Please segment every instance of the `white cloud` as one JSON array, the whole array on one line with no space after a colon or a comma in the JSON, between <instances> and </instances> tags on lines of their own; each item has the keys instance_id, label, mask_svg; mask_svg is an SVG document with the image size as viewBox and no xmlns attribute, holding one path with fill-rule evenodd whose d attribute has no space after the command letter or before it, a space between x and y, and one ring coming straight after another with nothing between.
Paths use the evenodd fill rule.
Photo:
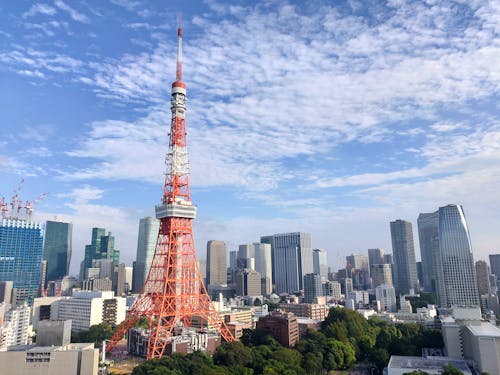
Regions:
<instances>
[{"instance_id":1,"label":"white cloud","mask_svg":"<svg viewBox=\"0 0 500 375\"><path fill-rule=\"evenodd\" d=\"M71 18L77 22L88 23L90 22L90 19L84 14L79 12L61 0L55 0L54 4L60 9L68 13Z\"/></svg>"},{"instance_id":2,"label":"white cloud","mask_svg":"<svg viewBox=\"0 0 500 375\"><path fill-rule=\"evenodd\" d=\"M32 17L38 14L47 15L51 16L56 14L56 9L46 4L41 3L37 3L33 5L32 5L30 9L22 15L25 19L26 18Z\"/></svg>"},{"instance_id":3,"label":"white cloud","mask_svg":"<svg viewBox=\"0 0 500 375\"><path fill-rule=\"evenodd\" d=\"M224 185L273 188L302 172L287 169L282 162L286 159L329 153L338 146L355 140L364 143L375 143L389 140L397 134L415 136L426 131L422 129L403 129L395 125L418 118L436 119L443 108L451 108L494 95L498 91L500 63L495 57L500 51L492 33L483 31L481 23L461 20L461 13L451 6L426 6L404 4L370 28L362 17L341 17L335 9L327 7L311 15L301 14L297 8L283 5L272 11L263 6L229 9L210 2L212 9L222 14L231 13L235 20L223 19L216 24L210 18L198 16L192 21L204 31L198 39L185 37L185 75L188 86L189 107L187 119L194 180L201 186ZM165 89L173 78L175 45L162 42L152 52L123 56L120 60L92 65L96 75L79 78L82 82L95 87L97 94L106 98L144 108L150 103L150 115L133 122L102 122L94 124L92 134L70 156L96 157L103 161L73 176L77 178L123 178L156 180L161 164L147 172L139 168L137 160L130 157L128 150L132 148L147 161L165 153L165 140L156 137L171 116L159 107L168 108ZM348 176L336 176L321 180L322 186L350 186L382 183L403 178L428 177L435 173L434 169L410 168L409 170ZM429 134L442 133L446 122L442 121L429 129ZM97 134L96 128L110 129L119 134ZM137 126L145 134L137 135Z\"/></svg>"},{"instance_id":4,"label":"white cloud","mask_svg":"<svg viewBox=\"0 0 500 375\"><path fill-rule=\"evenodd\" d=\"M82 187L76 188L67 193L59 194L57 198L64 201L69 210L67 214L57 214L41 211L35 211L34 220L57 220L73 223L73 249L71 265L71 273L78 274L80 261L84 259L84 249L85 245L90 243L91 237L91 231L93 227L100 227L112 232L115 237L115 245L117 249L121 251L120 256L120 260L130 265L135 258L135 247L137 243L138 222L136 212L129 212L122 208L100 203L107 193L103 190L86 184Z\"/></svg>"}]
</instances>

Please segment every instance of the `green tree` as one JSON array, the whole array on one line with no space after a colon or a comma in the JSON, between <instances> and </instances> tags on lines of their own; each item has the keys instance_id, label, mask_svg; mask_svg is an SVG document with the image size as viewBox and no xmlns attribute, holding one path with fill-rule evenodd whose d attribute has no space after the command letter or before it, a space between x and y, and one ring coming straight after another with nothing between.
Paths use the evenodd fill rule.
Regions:
<instances>
[{"instance_id":1,"label":"green tree","mask_svg":"<svg viewBox=\"0 0 500 375\"><path fill-rule=\"evenodd\" d=\"M276 360L282 363L287 364L287 366L294 368L300 368L302 360L302 356L297 350L281 347L283 348L278 349L271 354L271 358Z\"/></svg>"},{"instance_id":2,"label":"green tree","mask_svg":"<svg viewBox=\"0 0 500 375\"><path fill-rule=\"evenodd\" d=\"M113 334L113 330L111 326L109 324L105 323L101 323L101 324L91 326L88 332L88 337L89 341L97 343L104 341L102 340L107 340L111 338Z\"/></svg>"},{"instance_id":3,"label":"green tree","mask_svg":"<svg viewBox=\"0 0 500 375\"><path fill-rule=\"evenodd\" d=\"M404 375L429 375L429 373L419 370L415 370L417 371L413 371L402 374Z\"/></svg>"},{"instance_id":4,"label":"green tree","mask_svg":"<svg viewBox=\"0 0 500 375\"><path fill-rule=\"evenodd\" d=\"M236 341L231 343L226 342L219 346L214 354L213 358L213 362L218 365L221 365L229 367L239 365L246 366L251 364L252 360L251 348L245 347L240 341Z\"/></svg>"},{"instance_id":5,"label":"green tree","mask_svg":"<svg viewBox=\"0 0 500 375\"><path fill-rule=\"evenodd\" d=\"M344 367L344 357L343 344L341 341L333 339L328 339L327 344L326 354L327 362L325 368L328 370L333 370L340 369Z\"/></svg>"},{"instance_id":6,"label":"green tree","mask_svg":"<svg viewBox=\"0 0 500 375\"><path fill-rule=\"evenodd\" d=\"M383 369L387 364L390 358L389 354L386 349L382 348L374 348L371 352L369 358L370 362L374 364L380 372L381 371L384 370Z\"/></svg>"},{"instance_id":7,"label":"green tree","mask_svg":"<svg viewBox=\"0 0 500 375\"><path fill-rule=\"evenodd\" d=\"M460 375L464 374L460 370L453 366L448 364L448 365L443 366L443 370L442 375Z\"/></svg>"},{"instance_id":8,"label":"green tree","mask_svg":"<svg viewBox=\"0 0 500 375\"><path fill-rule=\"evenodd\" d=\"M352 365L356 363L356 355L355 351L353 347L350 343L343 343L343 348L342 348L344 355L344 367L347 368L351 367Z\"/></svg>"},{"instance_id":9,"label":"green tree","mask_svg":"<svg viewBox=\"0 0 500 375\"><path fill-rule=\"evenodd\" d=\"M316 374L320 374L323 368L323 354L320 352L309 352L305 354L303 362L303 368L309 373Z\"/></svg>"}]
</instances>

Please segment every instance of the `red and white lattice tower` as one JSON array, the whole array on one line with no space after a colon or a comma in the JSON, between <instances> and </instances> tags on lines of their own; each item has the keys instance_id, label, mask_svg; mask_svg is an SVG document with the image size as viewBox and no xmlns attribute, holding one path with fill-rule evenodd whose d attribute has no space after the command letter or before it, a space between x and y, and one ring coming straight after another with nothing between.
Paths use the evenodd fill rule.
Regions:
<instances>
[{"instance_id":1,"label":"red and white lattice tower","mask_svg":"<svg viewBox=\"0 0 500 375\"><path fill-rule=\"evenodd\" d=\"M216 310L207 292L200 273L194 245L192 221L196 216L196 208L191 201L189 183L189 164L187 146L185 117L186 105L186 86L182 79L182 28L178 28L178 48L176 78L171 90L171 106L172 118L170 132L169 148L166 160L167 168L161 205L156 206L156 216L161 221L154 255L149 273L139 296L129 312L125 321L121 323L106 348L109 352L120 341L128 330L133 327L140 318L147 317L149 324L149 334L147 359L162 357L169 338L176 327L190 327L195 316L209 327L217 329L225 341L233 341L234 337Z\"/></svg>"}]
</instances>

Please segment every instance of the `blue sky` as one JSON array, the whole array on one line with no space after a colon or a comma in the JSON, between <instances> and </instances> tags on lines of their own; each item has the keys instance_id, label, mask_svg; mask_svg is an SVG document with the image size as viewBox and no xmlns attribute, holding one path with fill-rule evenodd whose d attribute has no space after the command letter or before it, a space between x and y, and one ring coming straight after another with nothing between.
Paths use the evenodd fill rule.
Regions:
<instances>
[{"instance_id":1,"label":"blue sky","mask_svg":"<svg viewBox=\"0 0 500 375\"><path fill-rule=\"evenodd\" d=\"M232 251L238 244L256 241L262 235L293 231L311 231L314 246L328 250L330 266L341 267L347 254L379 246L391 253L389 221L400 218L413 221L416 246L418 242L416 219L420 212L429 212L449 203L463 204L468 220L476 260L500 249L500 194L500 130L499 111L500 57L500 1L322 1L202 2L53 0L41 2L16 1L0 4L0 100L2 104L0 151L1 194L9 199L22 176L26 179L20 195L28 200L50 191L49 196L38 205L36 219L71 220L74 224L73 272L77 269L93 225L113 231L124 261L129 264L135 257L138 219L151 214L161 197L169 120L169 87L175 76L177 14L182 10L184 37L184 79L188 88L188 137L191 166L192 197L200 212L194 226L199 258L204 258L207 239L225 240Z\"/></svg>"}]
</instances>

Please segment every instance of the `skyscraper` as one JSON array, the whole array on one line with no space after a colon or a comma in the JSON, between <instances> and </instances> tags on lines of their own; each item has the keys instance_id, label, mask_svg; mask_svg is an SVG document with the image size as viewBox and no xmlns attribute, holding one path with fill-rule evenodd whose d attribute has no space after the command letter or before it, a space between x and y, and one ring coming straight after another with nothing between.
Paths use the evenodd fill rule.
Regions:
<instances>
[{"instance_id":1,"label":"skyscraper","mask_svg":"<svg viewBox=\"0 0 500 375\"><path fill-rule=\"evenodd\" d=\"M326 280L328 275L327 256L327 254L325 250L321 249L313 249L313 270L314 274L320 275L324 280Z\"/></svg>"},{"instance_id":2,"label":"skyscraper","mask_svg":"<svg viewBox=\"0 0 500 375\"><path fill-rule=\"evenodd\" d=\"M261 296L261 277L260 273L256 271L251 269L246 268L244 269L240 269L236 272L235 281L236 290L236 294L240 296Z\"/></svg>"},{"instance_id":3,"label":"skyscraper","mask_svg":"<svg viewBox=\"0 0 500 375\"><path fill-rule=\"evenodd\" d=\"M146 217L139 220L139 227L137 248L136 259L133 278L133 290L136 292L140 292L149 271L154 254L159 228L160 222L158 219L151 217Z\"/></svg>"},{"instance_id":4,"label":"skyscraper","mask_svg":"<svg viewBox=\"0 0 500 375\"><path fill-rule=\"evenodd\" d=\"M480 260L475 262L476 276L479 296L491 294L490 279L489 281L490 272L488 264L484 261Z\"/></svg>"},{"instance_id":5,"label":"skyscraper","mask_svg":"<svg viewBox=\"0 0 500 375\"><path fill-rule=\"evenodd\" d=\"M13 304L20 305L25 301L31 305L35 297L37 297L41 279L41 265L43 254L43 228L41 224L24 220L12 219L2 219L0 227L0 281L13 281Z\"/></svg>"},{"instance_id":6,"label":"skyscraper","mask_svg":"<svg viewBox=\"0 0 500 375\"><path fill-rule=\"evenodd\" d=\"M274 281L276 285L276 291L279 293L288 293L297 291L303 289L303 278L305 274L313 272L313 267L311 243L311 237L310 233L294 232L261 237L261 243L271 243Z\"/></svg>"},{"instance_id":7,"label":"skyscraper","mask_svg":"<svg viewBox=\"0 0 500 375\"><path fill-rule=\"evenodd\" d=\"M500 254L490 254L489 257L491 272L491 273L495 275L497 280L499 280L500 278Z\"/></svg>"},{"instance_id":8,"label":"skyscraper","mask_svg":"<svg viewBox=\"0 0 500 375\"><path fill-rule=\"evenodd\" d=\"M490 261L491 273L496 276L495 277L495 283L494 287L498 290L500 290L500 254L491 254L489 255Z\"/></svg>"},{"instance_id":9,"label":"skyscraper","mask_svg":"<svg viewBox=\"0 0 500 375\"><path fill-rule=\"evenodd\" d=\"M392 269L391 264L375 264L371 266L372 287L375 288L383 284L389 285L388 286L393 288Z\"/></svg>"},{"instance_id":10,"label":"skyscraper","mask_svg":"<svg viewBox=\"0 0 500 375\"><path fill-rule=\"evenodd\" d=\"M377 248L373 248L375 249L368 249L368 254L370 270L371 273L371 269L372 265L380 264L384 264L384 253L383 249Z\"/></svg>"},{"instance_id":11,"label":"skyscraper","mask_svg":"<svg viewBox=\"0 0 500 375\"><path fill-rule=\"evenodd\" d=\"M354 254L346 256L346 258L347 268L368 271L369 269L369 259L367 255L361 254Z\"/></svg>"},{"instance_id":12,"label":"skyscraper","mask_svg":"<svg viewBox=\"0 0 500 375\"><path fill-rule=\"evenodd\" d=\"M261 278L262 294L267 295L271 294L272 290L272 267L271 248L271 244L255 243L253 245L254 249L255 263L255 270L260 273Z\"/></svg>"},{"instance_id":13,"label":"skyscraper","mask_svg":"<svg viewBox=\"0 0 500 375\"><path fill-rule=\"evenodd\" d=\"M418 290L418 283L413 238L412 227L411 223L403 220L397 220L390 223L394 262L393 267L395 279L393 281L397 293L408 293L411 289Z\"/></svg>"},{"instance_id":14,"label":"skyscraper","mask_svg":"<svg viewBox=\"0 0 500 375\"><path fill-rule=\"evenodd\" d=\"M223 285L227 284L227 251L226 244L222 241L212 240L207 242L207 252L206 273L207 285Z\"/></svg>"},{"instance_id":15,"label":"skyscraper","mask_svg":"<svg viewBox=\"0 0 500 375\"><path fill-rule=\"evenodd\" d=\"M61 279L69 273L69 268L71 259L72 247L72 224L70 223L47 221L45 231L45 237L43 253L43 259L47 261L46 274L46 281L52 281Z\"/></svg>"},{"instance_id":16,"label":"skyscraper","mask_svg":"<svg viewBox=\"0 0 500 375\"><path fill-rule=\"evenodd\" d=\"M438 212L439 216L439 250L441 263L440 267L437 271L437 287L438 301L440 306L450 307L454 305L467 306L479 306L479 300L475 270L469 233L464 213L462 207L458 205L449 205L439 208Z\"/></svg>"},{"instance_id":17,"label":"skyscraper","mask_svg":"<svg viewBox=\"0 0 500 375\"><path fill-rule=\"evenodd\" d=\"M80 276L82 280L86 278L87 269L93 267L93 260L99 260L103 259L112 260L113 266L117 267L119 264L120 251L114 248L114 237L109 231L107 235L105 229L101 228L92 228L92 235L91 244L85 246L85 255L82 269L84 274Z\"/></svg>"},{"instance_id":18,"label":"skyscraper","mask_svg":"<svg viewBox=\"0 0 500 375\"><path fill-rule=\"evenodd\" d=\"M430 292L436 292L436 288L437 268L440 267L439 240L438 230L439 220L439 213L437 211L432 213L421 213L418 217L417 221L420 247L422 266L422 283L425 291Z\"/></svg>"},{"instance_id":19,"label":"skyscraper","mask_svg":"<svg viewBox=\"0 0 500 375\"><path fill-rule=\"evenodd\" d=\"M313 303L316 298L323 295L323 291L321 279L321 275L313 273L304 275L304 303Z\"/></svg>"}]
</instances>

